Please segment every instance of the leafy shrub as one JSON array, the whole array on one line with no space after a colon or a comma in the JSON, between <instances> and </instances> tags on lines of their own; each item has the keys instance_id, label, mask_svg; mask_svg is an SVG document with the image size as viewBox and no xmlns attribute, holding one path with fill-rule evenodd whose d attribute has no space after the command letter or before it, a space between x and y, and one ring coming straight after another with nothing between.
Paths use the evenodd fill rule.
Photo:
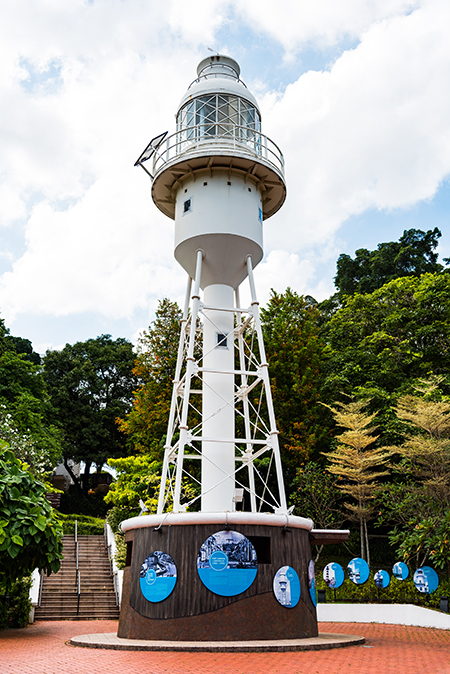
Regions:
<instances>
[{"instance_id":1,"label":"leafy shrub","mask_svg":"<svg viewBox=\"0 0 450 674\"><path fill-rule=\"evenodd\" d=\"M124 520L139 515L139 509L135 509L125 506L114 506L108 513L107 520L115 536L116 552L115 557L115 561L119 569L125 569L126 553L126 545L124 535L119 527L120 523Z\"/></svg>"},{"instance_id":2,"label":"leafy shrub","mask_svg":"<svg viewBox=\"0 0 450 674\"><path fill-rule=\"evenodd\" d=\"M64 535L74 535L75 527L75 521L77 521L77 531L78 535L100 535L104 533L104 519L84 515L74 514L67 515L62 513L59 516L62 522Z\"/></svg>"},{"instance_id":3,"label":"leafy shrub","mask_svg":"<svg viewBox=\"0 0 450 674\"><path fill-rule=\"evenodd\" d=\"M6 587L0 587L1 594L0 599L0 629L11 627L24 627L28 624L29 616L32 606L29 596L29 591L32 583L31 576L28 576L13 582L7 595L6 592Z\"/></svg>"},{"instance_id":4,"label":"leafy shrub","mask_svg":"<svg viewBox=\"0 0 450 674\"><path fill-rule=\"evenodd\" d=\"M336 590L336 602L343 603L376 603L391 604L395 603L406 604L413 604L430 608L439 608L439 600L441 596L450 596L450 580L444 577L440 577L440 584L436 591L429 595L425 595L417 591L412 579L412 572L406 580L401 581L392 576L390 584L387 588L380 590L375 586L372 570L368 581L362 585L357 585L346 578L341 587ZM322 576L322 570L317 569L316 578L317 589L325 589L327 602L334 602L334 591L326 586Z\"/></svg>"},{"instance_id":5,"label":"leafy shrub","mask_svg":"<svg viewBox=\"0 0 450 674\"><path fill-rule=\"evenodd\" d=\"M46 497L47 486L35 478L5 445L7 444L0 440L0 583L7 588L18 579L28 576L35 568L45 568L48 574L59 571L62 555L62 529L58 519Z\"/></svg>"}]
</instances>

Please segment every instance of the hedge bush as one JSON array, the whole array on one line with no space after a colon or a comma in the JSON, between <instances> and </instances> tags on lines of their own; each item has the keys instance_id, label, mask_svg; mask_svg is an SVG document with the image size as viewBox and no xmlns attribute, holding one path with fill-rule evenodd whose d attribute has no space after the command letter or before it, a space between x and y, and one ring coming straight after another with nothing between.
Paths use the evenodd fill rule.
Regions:
<instances>
[{"instance_id":1,"label":"hedge bush","mask_svg":"<svg viewBox=\"0 0 450 674\"><path fill-rule=\"evenodd\" d=\"M0 585L0 629L4 629L10 627L24 627L28 624L29 616L32 606L29 594L32 582L31 576L27 576L19 580L13 581L11 588L6 595L6 588Z\"/></svg>"},{"instance_id":2,"label":"hedge bush","mask_svg":"<svg viewBox=\"0 0 450 674\"><path fill-rule=\"evenodd\" d=\"M412 571L405 581L398 580L392 575L390 570L386 569L391 577L391 581L387 588L379 590L375 584L372 569L369 578L363 585L356 585L346 577L340 588L336 589L336 593L326 585L322 575L323 569L316 569L316 589L326 589L326 600L331 603L335 601L335 595L337 603L374 603L391 604L395 603L408 604L413 604L429 608L439 608L439 600L441 596L450 596L450 580L443 574L439 574L440 582L437 590L427 596L417 591L412 579L413 575Z\"/></svg>"},{"instance_id":3,"label":"hedge bush","mask_svg":"<svg viewBox=\"0 0 450 674\"><path fill-rule=\"evenodd\" d=\"M59 513L59 516L62 522L64 535L74 535L75 529L75 521L77 521L77 531L78 535L100 535L104 533L104 519L76 514L67 514Z\"/></svg>"}]
</instances>

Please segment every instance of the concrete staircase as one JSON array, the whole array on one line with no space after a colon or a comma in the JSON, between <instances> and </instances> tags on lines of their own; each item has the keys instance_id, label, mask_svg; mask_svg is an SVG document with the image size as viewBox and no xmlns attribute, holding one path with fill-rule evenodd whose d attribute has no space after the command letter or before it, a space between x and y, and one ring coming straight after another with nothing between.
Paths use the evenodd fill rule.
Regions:
<instances>
[{"instance_id":1,"label":"concrete staircase","mask_svg":"<svg viewBox=\"0 0 450 674\"><path fill-rule=\"evenodd\" d=\"M80 595L79 610L77 614L77 596L75 546L74 536L63 536L63 548L64 558L58 573L44 578L42 590L41 605L35 609L35 620L59 620L118 619L119 615L107 552L102 535L82 536L78 535L78 553L80 577Z\"/></svg>"}]
</instances>

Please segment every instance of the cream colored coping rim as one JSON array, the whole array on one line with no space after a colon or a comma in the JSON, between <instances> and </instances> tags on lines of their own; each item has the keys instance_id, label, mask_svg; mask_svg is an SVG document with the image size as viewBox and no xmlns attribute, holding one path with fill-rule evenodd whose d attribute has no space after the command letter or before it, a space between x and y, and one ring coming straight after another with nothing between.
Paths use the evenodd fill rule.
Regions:
<instances>
[{"instance_id":1,"label":"cream colored coping rim","mask_svg":"<svg viewBox=\"0 0 450 674\"><path fill-rule=\"evenodd\" d=\"M124 520L120 526L123 532L135 529L176 525L188 525L205 524L224 525L228 527L232 525L259 525L279 527L297 528L311 531L315 525L311 519L287 514L255 513L239 511L235 512L207 512L177 513L171 512L163 514L144 515Z\"/></svg>"}]
</instances>

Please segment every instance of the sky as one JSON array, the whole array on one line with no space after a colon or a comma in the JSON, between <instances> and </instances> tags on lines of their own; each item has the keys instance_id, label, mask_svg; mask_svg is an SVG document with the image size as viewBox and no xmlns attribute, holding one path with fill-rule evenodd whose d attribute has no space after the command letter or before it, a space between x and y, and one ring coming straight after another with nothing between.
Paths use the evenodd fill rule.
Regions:
<instances>
[{"instance_id":1,"label":"sky","mask_svg":"<svg viewBox=\"0 0 450 674\"><path fill-rule=\"evenodd\" d=\"M288 287L321 300L333 294L337 258L342 252L353 256L358 248L374 249L380 242L397 240L406 228L441 228L440 257L450 257L450 39L450 2L443 0L191 0L16 0L0 4L0 316L13 334L30 339L39 353L105 334L133 340L152 322L159 301L166 296L182 304L187 280L173 257L173 221L160 213L151 200L151 180L134 163L151 138L164 131L174 132L177 106L196 73L196 64L213 50L234 57L241 65L241 77L258 100L262 114L262 130L284 151L288 197L282 209L264 223L265 257L255 271L259 299L267 303L272 288L281 293Z\"/></svg>"}]
</instances>

